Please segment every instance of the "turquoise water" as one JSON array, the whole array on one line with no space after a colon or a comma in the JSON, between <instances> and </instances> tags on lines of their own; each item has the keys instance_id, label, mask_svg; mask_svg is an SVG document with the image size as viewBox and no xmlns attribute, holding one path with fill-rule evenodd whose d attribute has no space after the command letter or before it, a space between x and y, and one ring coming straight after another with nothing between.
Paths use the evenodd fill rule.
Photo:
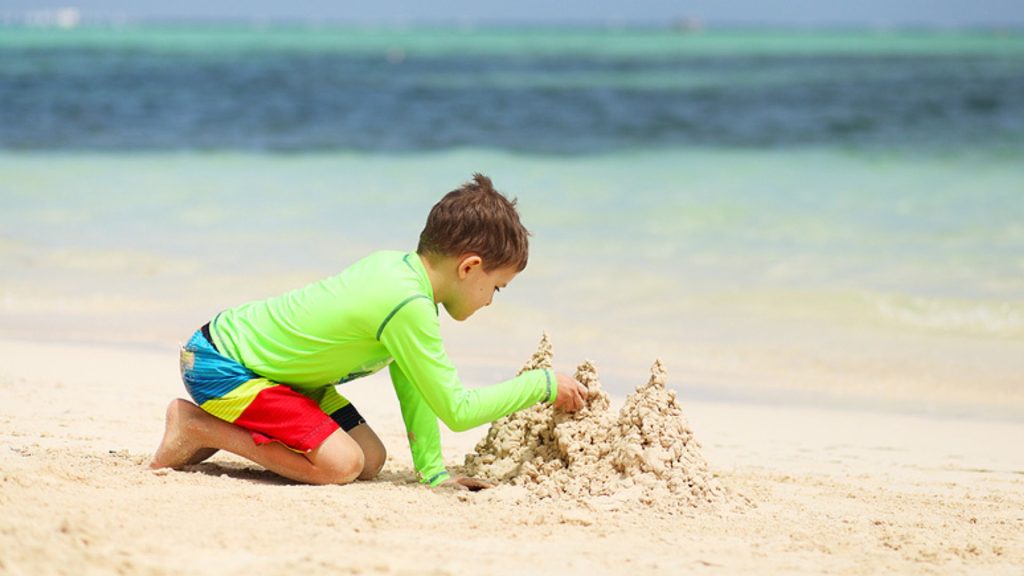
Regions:
<instances>
[{"instance_id":1,"label":"turquoise water","mask_svg":"<svg viewBox=\"0 0 1024 576\"><path fill-rule=\"evenodd\" d=\"M558 159L482 151L457 151L390 156L349 153L290 156L234 154L10 154L0 157L4 203L3 227L5 244L44 252L68 248L113 251L126 249L175 261L197 258L204 274L230 276L260 268L329 271L377 246L412 248L427 211L440 195L478 170L490 174L501 188L520 199L521 210L535 236L530 276L541 286L566 274L601 287L581 300L573 283L545 292L584 313L599 313L609 292L624 297L657 283L663 308L683 299L726 293L815 295L830 305L838 294L884 299L892 320L934 329L1024 337L1024 220L1024 163L1021 157L929 156L813 150L777 152L684 149ZM632 280L619 287L610 279L624 275Z\"/></svg>"},{"instance_id":2,"label":"turquoise water","mask_svg":"<svg viewBox=\"0 0 1024 576\"><path fill-rule=\"evenodd\" d=\"M303 152L337 150L393 153L478 148L561 155L604 154L640 149L691 147L771 148L812 146L955 151L972 148L1020 150L1024 142L1024 35L975 32L903 32L715 31L687 35L665 30L509 29L464 30L440 29L380 30L354 29L146 27L142 28L53 30L0 28L0 91L6 95L0 111L0 148L23 150L231 150Z\"/></svg>"},{"instance_id":3,"label":"turquoise water","mask_svg":"<svg viewBox=\"0 0 1024 576\"><path fill-rule=\"evenodd\" d=\"M258 51L332 52L378 54L399 48L411 55L444 56L473 54L483 56L516 56L580 54L603 56L661 57L684 54L711 55L839 54L862 55L1024 55L1024 36L1019 31L791 30L711 30L693 34L664 29L515 28L304 27L296 26L251 27L247 26L211 26L191 27L150 25L109 28L82 28L71 30L28 28L0 28L0 48L152 49L164 52L213 54Z\"/></svg>"},{"instance_id":4,"label":"turquoise water","mask_svg":"<svg viewBox=\"0 0 1024 576\"><path fill-rule=\"evenodd\" d=\"M584 357L596 360L611 392L626 393L659 355L691 397L802 400L836 396L847 406L851 396L894 397L907 410L1019 415L1024 331L1024 233L1021 223L1024 158L904 156L821 150L772 152L686 149L564 159L470 150L402 155L339 153L284 155L161 153L129 154L0 154L0 262L0 334L21 337L173 343L221 308L290 289L329 274L376 248L412 249L429 207L444 192L477 170L490 174L501 189L518 197L524 219L534 234L530 266L494 303L463 326L445 328L451 351L468 379L478 383L500 378L520 362L542 330L551 331L565 370Z\"/></svg>"}]
</instances>

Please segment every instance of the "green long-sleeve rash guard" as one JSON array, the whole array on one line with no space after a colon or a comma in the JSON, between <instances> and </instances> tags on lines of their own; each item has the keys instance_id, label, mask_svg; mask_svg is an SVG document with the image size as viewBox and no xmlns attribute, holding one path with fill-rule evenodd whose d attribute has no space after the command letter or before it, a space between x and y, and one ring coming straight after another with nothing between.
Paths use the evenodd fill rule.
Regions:
<instances>
[{"instance_id":1,"label":"green long-sleeve rash guard","mask_svg":"<svg viewBox=\"0 0 1024 576\"><path fill-rule=\"evenodd\" d=\"M465 389L445 352L433 290L418 254L387 251L371 254L337 275L274 298L250 303L221 312L213 322L212 336L220 351L266 379L286 384L316 399L328 414L346 403L333 386L377 371L388 365L408 434L413 461L421 480L435 486L449 477L443 464L438 417L453 431L466 430L545 400L552 402L557 392L554 374L548 370L528 371L513 379L485 388Z\"/></svg>"}]
</instances>

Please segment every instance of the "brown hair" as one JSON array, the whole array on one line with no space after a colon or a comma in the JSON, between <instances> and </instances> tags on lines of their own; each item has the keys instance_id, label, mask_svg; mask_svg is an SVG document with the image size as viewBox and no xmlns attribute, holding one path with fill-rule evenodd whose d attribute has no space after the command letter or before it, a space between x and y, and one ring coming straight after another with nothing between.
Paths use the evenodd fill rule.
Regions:
<instances>
[{"instance_id":1,"label":"brown hair","mask_svg":"<svg viewBox=\"0 0 1024 576\"><path fill-rule=\"evenodd\" d=\"M529 233L519 220L515 199L510 200L494 189L491 180L482 174L475 173L473 180L450 192L434 205L429 214L424 228L420 235L417 251L420 255L428 256L432 255L461 256L468 253L474 253L481 257L485 271L489 271L507 266L513 266L521 272L527 265L529 247L528 242Z\"/></svg>"}]
</instances>

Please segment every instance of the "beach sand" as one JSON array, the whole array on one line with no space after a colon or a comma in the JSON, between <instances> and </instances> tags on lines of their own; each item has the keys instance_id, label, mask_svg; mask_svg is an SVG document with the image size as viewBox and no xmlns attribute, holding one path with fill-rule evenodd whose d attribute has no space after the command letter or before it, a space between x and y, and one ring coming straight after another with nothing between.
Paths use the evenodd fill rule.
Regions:
<instances>
[{"instance_id":1,"label":"beach sand","mask_svg":"<svg viewBox=\"0 0 1024 576\"><path fill-rule=\"evenodd\" d=\"M688 401L685 384L670 381L717 480L738 496L730 504L671 510L570 501L537 500L521 487L505 486L476 493L428 489L415 483L396 401L385 375L346 384L346 391L381 436L391 453L379 481L322 487L296 485L223 453L186 471L150 470L144 465L162 436L164 406L183 394L174 348L0 340L0 574L168 574L293 574L297 572L359 574L667 574L671 573L1020 574L1024 561L1024 466L1020 454L1024 425L1015 421L946 419L881 412L840 411L809 406L780 406ZM467 433L443 435L446 459L455 467L487 431L486 425Z\"/></svg>"}]
</instances>

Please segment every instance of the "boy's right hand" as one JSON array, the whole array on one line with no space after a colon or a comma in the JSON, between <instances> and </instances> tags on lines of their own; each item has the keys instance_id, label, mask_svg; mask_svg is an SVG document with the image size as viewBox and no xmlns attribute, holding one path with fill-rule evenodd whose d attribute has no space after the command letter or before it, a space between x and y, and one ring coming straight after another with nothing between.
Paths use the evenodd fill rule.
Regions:
<instances>
[{"instance_id":1,"label":"boy's right hand","mask_svg":"<svg viewBox=\"0 0 1024 576\"><path fill-rule=\"evenodd\" d=\"M563 374L556 374L557 382L557 394L554 402L554 406L559 409L566 412L574 412L584 406L584 399L586 392L581 384L573 378Z\"/></svg>"}]
</instances>

